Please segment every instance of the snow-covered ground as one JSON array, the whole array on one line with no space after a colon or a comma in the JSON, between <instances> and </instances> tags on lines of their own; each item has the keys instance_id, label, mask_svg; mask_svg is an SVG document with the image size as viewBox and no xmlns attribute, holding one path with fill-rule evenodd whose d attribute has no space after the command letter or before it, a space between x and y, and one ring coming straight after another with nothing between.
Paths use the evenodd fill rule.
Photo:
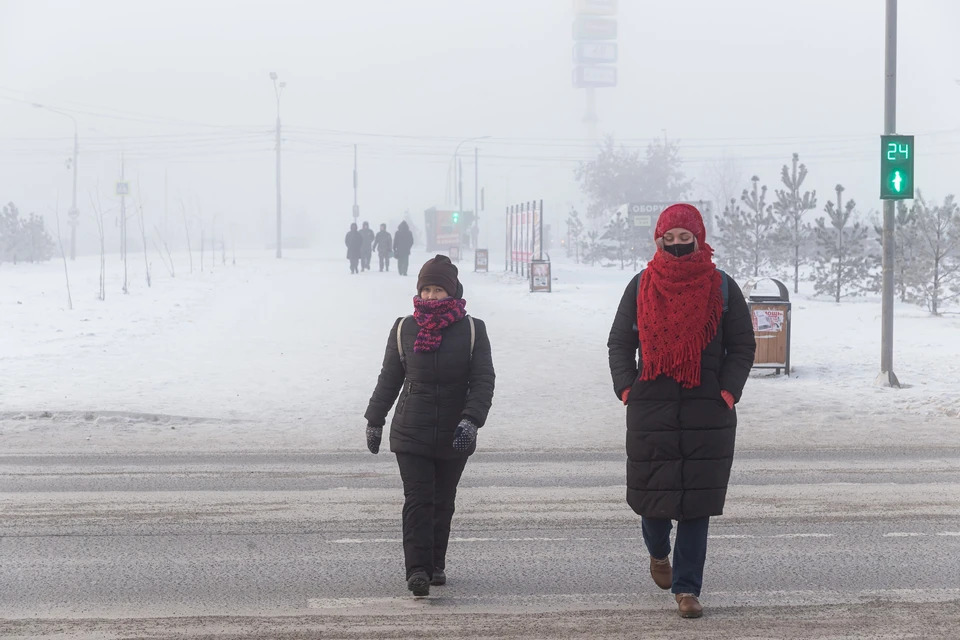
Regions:
<instances>
[{"instance_id":1,"label":"snow-covered ground","mask_svg":"<svg viewBox=\"0 0 960 640\"><path fill-rule=\"evenodd\" d=\"M296 251L279 262L266 253L239 254L236 264L190 274L186 255L176 256L178 274L172 280L155 261L153 288L146 289L141 255L130 256L131 295L121 294L122 266L117 256L109 256L107 301L96 300L99 259L83 257L70 266L75 310L67 311L62 264L0 266L0 447L3 451L310 450L363 450L364 408L374 385L393 319L410 313L416 278L374 272L350 277L346 260ZM793 378L757 373L747 387L740 411L739 447L757 449L957 445L960 430L960 317L933 318L913 306L897 308L895 367L905 389L875 388L879 362L880 306L875 299L837 304L800 295L793 303ZM587 448L608 449L623 446L623 411L612 391L606 361L606 336L617 304L631 272L556 263L553 294L531 294L520 279L505 273L494 255L490 274L475 274L462 264L468 311L488 322L498 376L494 409L480 439L486 450ZM411 274L427 255L413 255Z\"/></svg>"}]
</instances>

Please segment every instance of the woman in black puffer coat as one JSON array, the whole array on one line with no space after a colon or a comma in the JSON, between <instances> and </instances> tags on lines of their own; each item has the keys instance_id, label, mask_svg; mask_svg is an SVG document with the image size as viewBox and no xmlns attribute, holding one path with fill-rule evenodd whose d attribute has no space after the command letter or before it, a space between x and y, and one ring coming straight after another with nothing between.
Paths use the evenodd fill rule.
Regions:
<instances>
[{"instance_id":1,"label":"woman in black puffer coat","mask_svg":"<svg viewBox=\"0 0 960 640\"><path fill-rule=\"evenodd\" d=\"M616 394L627 406L627 502L642 519L642 533L651 558L650 569L654 582L661 588L673 590L682 617L698 617L703 613L699 598L706 554L709 517L722 515L734 452L737 416L734 404L739 401L752 366L756 347L749 310L737 283L715 268L700 212L691 205L679 204L667 208L658 219L655 234L657 252L644 271L630 282L623 296L609 336L609 363ZM673 520L678 521L673 568L670 564L670 533Z\"/></svg>"},{"instance_id":2,"label":"woman in black puffer coat","mask_svg":"<svg viewBox=\"0 0 960 640\"><path fill-rule=\"evenodd\" d=\"M439 255L425 263L418 277L414 316L396 320L388 338L381 374L366 412L368 449L375 454L379 452L386 416L399 396L390 431L390 450L396 454L404 487L403 540L408 588L417 596L429 595L429 587L446 583L445 562L457 487L469 456L475 452L477 430L484 425L493 399L495 376L489 341L484 323L467 315L457 268L446 256Z\"/></svg>"}]
</instances>

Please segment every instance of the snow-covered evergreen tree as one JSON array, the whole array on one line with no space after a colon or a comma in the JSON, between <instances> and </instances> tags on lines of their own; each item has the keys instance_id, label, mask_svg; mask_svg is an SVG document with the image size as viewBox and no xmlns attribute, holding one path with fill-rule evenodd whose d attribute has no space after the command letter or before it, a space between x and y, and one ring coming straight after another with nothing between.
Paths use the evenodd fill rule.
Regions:
<instances>
[{"instance_id":1,"label":"snow-covered evergreen tree","mask_svg":"<svg viewBox=\"0 0 960 640\"><path fill-rule=\"evenodd\" d=\"M37 262L48 261L54 256L55 244L52 238L46 229L43 218L33 213L25 220L20 217L19 210L12 202L5 206L0 214L0 261L19 262Z\"/></svg>"},{"instance_id":2,"label":"snow-covered evergreen tree","mask_svg":"<svg viewBox=\"0 0 960 640\"><path fill-rule=\"evenodd\" d=\"M895 291L901 302L908 302L908 292L910 283L918 280L917 271L919 264L919 232L915 207L909 207L902 201L897 201L896 206L894 236L894 253ZM882 254L875 259L878 270L874 275L872 291L879 294L882 290ZM877 243L882 250L883 241L883 229L882 224L874 225Z\"/></svg>"},{"instance_id":3,"label":"snow-covered evergreen tree","mask_svg":"<svg viewBox=\"0 0 960 640\"><path fill-rule=\"evenodd\" d=\"M870 289L872 262L867 250L868 228L855 219L856 201L848 200L844 205L842 198L844 187L838 184L836 188L837 202L828 201L825 207L826 217L817 218L815 228L817 253L814 273L811 277L817 295L831 295L838 303L845 297L861 295Z\"/></svg>"},{"instance_id":4,"label":"snow-covered evergreen tree","mask_svg":"<svg viewBox=\"0 0 960 640\"><path fill-rule=\"evenodd\" d=\"M630 227L627 219L623 217L622 212L618 211L615 215L607 224L601 239L607 242L610 249L610 253L613 260L619 261L621 270L624 269L626 262L630 261L634 261L630 249L632 245L630 231Z\"/></svg>"},{"instance_id":5,"label":"snow-covered evergreen tree","mask_svg":"<svg viewBox=\"0 0 960 640\"><path fill-rule=\"evenodd\" d=\"M908 286L907 299L924 306L932 313L938 315L942 312L944 304L960 298L960 209L953 195L947 197L941 205L928 204L918 192L914 205L918 239L917 263Z\"/></svg>"},{"instance_id":6,"label":"snow-covered evergreen tree","mask_svg":"<svg viewBox=\"0 0 960 640\"><path fill-rule=\"evenodd\" d=\"M575 257L578 265L580 261L580 251L581 243L580 239L584 231L584 224L575 208L571 208L570 214L567 220L568 240L568 245L567 249L568 257Z\"/></svg>"},{"instance_id":7,"label":"snow-covered evergreen tree","mask_svg":"<svg viewBox=\"0 0 960 640\"><path fill-rule=\"evenodd\" d=\"M775 248L773 241L775 221L771 206L766 203L767 186L759 186L759 177L753 176L751 190L744 190L741 196L742 207L732 200L725 208L722 216L716 221L723 252L719 258L722 265L734 278L747 279L757 277L771 268Z\"/></svg>"},{"instance_id":8,"label":"snow-covered evergreen tree","mask_svg":"<svg viewBox=\"0 0 960 640\"><path fill-rule=\"evenodd\" d=\"M817 208L816 190L800 192L808 173L806 166L799 162L799 155L795 152L792 157L792 166L782 165L781 180L785 188L776 190L777 201L773 205L776 221L775 241L778 248L784 249L775 253L776 263L792 266L794 282L794 294L799 292L800 267L805 261L803 251L812 235L812 226L803 220L806 213Z\"/></svg>"}]
</instances>

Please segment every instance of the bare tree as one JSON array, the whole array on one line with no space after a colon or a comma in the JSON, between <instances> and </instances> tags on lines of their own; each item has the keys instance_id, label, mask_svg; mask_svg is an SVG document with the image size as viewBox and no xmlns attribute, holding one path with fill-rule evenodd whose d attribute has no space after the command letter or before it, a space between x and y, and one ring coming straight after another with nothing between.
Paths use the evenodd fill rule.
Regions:
<instances>
[{"instance_id":1,"label":"bare tree","mask_svg":"<svg viewBox=\"0 0 960 640\"><path fill-rule=\"evenodd\" d=\"M705 190L715 204L726 207L730 201L736 198L744 181L745 174L741 165L735 156L728 155L725 149L721 156L708 164L705 169L703 182Z\"/></svg>"},{"instance_id":2,"label":"bare tree","mask_svg":"<svg viewBox=\"0 0 960 640\"><path fill-rule=\"evenodd\" d=\"M197 218L199 223L200 243L200 262L201 272L205 271L204 270L204 262L205 240L205 232L202 213L198 206L198 213Z\"/></svg>"},{"instance_id":3,"label":"bare tree","mask_svg":"<svg viewBox=\"0 0 960 640\"><path fill-rule=\"evenodd\" d=\"M190 262L190 271L192 275L194 270L192 256L192 249L190 237L189 221L183 201L181 198L180 205L184 224L188 249L188 253Z\"/></svg>"},{"instance_id":4,"label":"bare tree","mask_svg":"<svg viewBox=\"0 0 960 640\"><path fill-rule=\"evenodd\" d=\"M149 264L147 252L148 251L146 239L145 228L143 205L141 197L139 178L137 181L137 211L136 215L141 234L143 249L143 253L145 264L146 280L149 288L151 288L152 284Z\"/></svg>"},{"instance_id":5,"label":"bare tree","mask_svg":"<svg viewBox=\"0 0 960 640\"><path fill-rule=\"evenodd\" d=\"M210 245L211 252L210 267L211 273L215 269L216 255L216 229L217 213L212 216L211 232L210 234L211 246Z\"/></svg>"},{"instance_id":6,"label":"bare tree","mask_svg":"<svg viewBox=\"0 0 960 640\"><path fill-rule=\"evenodd\" d=\"M61 235L59 211L59 199L57 198L55 212L57 227L57 238L64 267L66 287L68 298L68 309L72 311L73 309L72 298L69 279L68 267Z\"/></svg>"},{"instance_id":7,"label":"bare tree","mask_svg":"<svg viewBox=\"0 0 960 640\"><path fill-rule=\"evenodd\" d=\"M164 235L156 225L155 226L154 231L162 246L163 250L161 248L157 243L156 239L153 240L155 247L172 278L175 278L175 268L170 249ZM163 254L165 250L166 255Z\"/></svg>"},{"instance_id":8,"label":"bare tree","mask_svg":"<svg viewBox=\"0 0 960 640\"><path fill-rule=\"evenodd\" d=\"M91 194L90 196L91 204L96 216L96 221L98 229L100 244L100 263L99 290L98 299L105 302L105 265L106 261L105 252L105 227L104 214L99 197L99 183L97 183L97 198L95 203Z\"/></svg>"},{"instance_id":9,"label":"bare tree","mask_svg":"<svg viewBox=\"0 0 960 640\"><path fill-rule=\"evenodd\" d=\"M221 248L222 266L226 266L226 250L225 237L222 231L221 234Z\"/></svg>"}]
</instances>

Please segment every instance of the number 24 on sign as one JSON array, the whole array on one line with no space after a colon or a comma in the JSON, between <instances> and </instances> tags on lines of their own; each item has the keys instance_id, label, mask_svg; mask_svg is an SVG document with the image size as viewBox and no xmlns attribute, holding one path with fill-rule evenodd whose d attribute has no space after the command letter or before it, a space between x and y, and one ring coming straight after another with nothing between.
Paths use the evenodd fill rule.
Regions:
<instances>
[{"instance_id":1,"label":"number 24 on sign","mask_svg":"<svg viewBox=\"0 0 960 640\"><path fill-rule=\"evenodd\" d=\"M893 142L887 143L887 160L894 161L899 159L908 160L909 158L909 145L905 144L900 144ZM899 158L898 159L898 154L903 157Z\"/></svg>"}]
</instances>

